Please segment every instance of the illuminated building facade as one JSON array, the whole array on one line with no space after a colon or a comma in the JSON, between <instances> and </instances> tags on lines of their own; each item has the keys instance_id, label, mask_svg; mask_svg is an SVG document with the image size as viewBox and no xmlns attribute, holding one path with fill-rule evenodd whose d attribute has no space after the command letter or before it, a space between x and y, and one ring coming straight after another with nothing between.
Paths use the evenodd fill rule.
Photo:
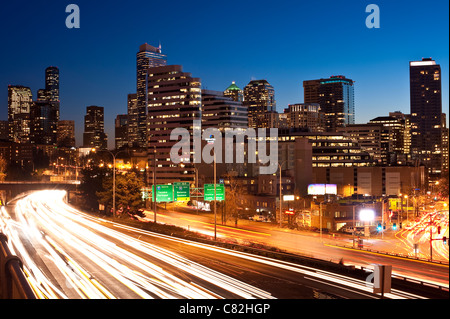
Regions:
<instances>
[{"instance_id":1,"label":"illuminated building facade","mask_svg":"<svg viewBox=\"0 0 450 319\"><path fill-rule=\"evenodd\" d=\"M147 147L146 127L148 99L147 74L148 76L147 70L154 67L165 66L167 63L166 56L161 53L161 46L157 48L147 44L140 45L139 51L136 56L137 80L136 103L129 103L128 106L129 123L130 127L129 138L129 142L130 146Z\"/></svg>"},{"instance_id":2,"label":"illuminated building facade","mask_svg":"<svg viewBox=\"0 0 450 319\"><path fill-rule=\"evenodd\" d=\"M154 151L156 151L156 161L157 183L160 184L176 182L193 182L195 178L195 173L192 155L190 161L191 164L182 165L173 163L170 158L170 153L171 149L178 141L170 139L171 131L176 128L183 128L188 130L191 134L191 150L193 149L192 142L193 120L201 120L201 112L202 96L200 79L192 77L190 73L183 72L182 66L176 65L168 65L159 67L149 68L147 78L148 102L147 132L148 142L149 170L148 178L152 178L154 163Z\"/></svg>"},{"instance_id":3,"label":"illuminated building facade","mask_svg":"<svg viewBox=\"0 0 450 319\"><path fill-rule=\"evenodd\" d=\"M31 89L29 87L19 86L14 86L10 85L8 88L8 113L9 135L10 141L18 143L29 143L31 134L31 107L33 102Z\"/></svg>"},{"instance_id":4,"label":"illuminated building facade","mask_svg":"<svg viewBox=\"0 0 450 319\"><path fill-rule=\"evenodd\" d=\"M248 126L248 115L247 108L241 102L233 100L229 96L225 96L223 92L208 90L202 90L202 130L210 127L217 128L222 131L226 130L228 128L241 128L246 129Z\"/></svg>"},{"instance_id":5,"label":"illuminated building facade","mask_svg":"<svg viewBox=\"0 0 450 319\"><path fill-rule=\"evenodd\" d=\"M413 158L418 159L427 166L430 178L430 182L433 182L441 176L442 170L442 104L441 81L441 70L440 65L430 58L425 58L420 61L414 61L410 62L410 96L411 118L411 150Z\"/></svg>"},{"instance_id":6,"label":"illuminated building facade","mask_svg":"<svg viewBox=\"0 0 450 319\"><path fill-rule=\"evenodd\" d=\"M87 148L107 149L107 136L104 130L104 108L97 106L89 106L86 113L85 118L85 124L83 136L83 146Z\"/></svg>"},{"instance_id":7,"label":"illuminated building facade","mask_svg":"<svg viewBox=\"0 0 450 319\"><path fill-rule=\"evenodd\" d=\"M310 80L303 82L304 92L304 103L318 103L325 116L325 124L327 132L335 132L337 127L343 127L350 124L355 124L354 82L350 79L340 75L338 76L332 76L328 79Z\"/></svg>"},{"instance_id":8,"label":"illuminated building facade","mask_svg":"<svg viewBox=\"0 0 450 319\"><path fill-rule=\"evenodd\" d=\"M302 128L311 132L324 132L324 117L322 112L320 112L320 105L316 103L299 103L297 104L291 104L284 112L287 116L287 127L289 128L298 129Z\"/></svg>"},{"instance_id":9,"label":"illuminated building facade","mask_svg":"<svg viewBox=\"0 0 450 319\"><path fill-rule=\"evenodd\" d=\"M275 92L273 86L269 84L266 80L252 80L244 89L244 105L246 105L248 109L248 123L250 128L270 128L270 120L271 116L266 116L266 113L275 113L276 109Z\"/></svg>"}]
</instances>

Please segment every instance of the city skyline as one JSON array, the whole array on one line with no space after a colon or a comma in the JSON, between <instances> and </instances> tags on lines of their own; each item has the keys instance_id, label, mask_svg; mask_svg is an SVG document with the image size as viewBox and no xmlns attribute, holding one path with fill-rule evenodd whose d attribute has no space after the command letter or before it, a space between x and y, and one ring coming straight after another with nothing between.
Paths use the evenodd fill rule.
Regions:
<instances>
[{"instance_id":1,"label":"city skyline","mask_svg":"<svg viewBox=\"0 0 450 319\"><path fill-rule=\"evenodd\" d=\"M142 16L135 8L133 0L128 7L110 3L105 10L98 5L80 1L81 29L67 29L64 24L66 16L65 5L49 1L47 7L32 3L21 10L26 12L27 23L19 19L15 21L18 4L6 4L1 24L4 39L12 45L11 50L2 53L2 72L0 96L0 119L7 119L7 84L29 86L35 99L42 84L42 70L54 64L61 71L61 120L75 120L77 147L82 144L84 110L89 104L105 107L105 130L109 137L114 137L114 120L117 114L124 114L127 110L127 95L136 92L136 54L143 42L155 46L160 45L169 65L180 65L194 76L201 79L203 89L223 91L234 81L242 89L253 79L265 79L274 87L277 109L281 113L289 104L304 103L302 81L342 75L355 81L355 123L365 123L378 116L388 115L391 110L409 113L409 62L432 57L442 68L443 112L448 114L448 18L445 14L448 4L440 3L442 11L431 6L418 8L413 4L380 1L381 29L368 29L365 25L365 4L350 1L343 5L326 1L326 6L315 4L285 4L273 9L273 19L265 29L271 41L261 42L262 36L253 33L261 15L270 11L263 3L255 9L245 1L239 14L227 8L217 21L210 20L179 3L180 11L175 10L173 14L188 20L198 29L207 20L213 26L201 32L197 40L187 41L183 33L175 32L177 24L165 27L160 16L152 16L154 22L150 28L143 27L143 22L129 22L127 13ZM334 40L332 24L320 23L325 19L332 22L337 14L341 27L351 27L354 31L347 36L348 50L343 50L338 46L343 40ZM36 50L32 60L22 59L26 48L34 48L37 42L33 36L36 32L56 40L43 50ZM44 17L52 17L45 26L40 26L32 14L33 10ZM217 4L208 4L202 1L201 13L220 9ZM169 7L159 4L154 7L162 13L168 13ZM109 18L95 21L96 15L104 10ZM299 24L290 22L295 13L300 14ZM314 32L309 31L308 23L318 22ZM29 41L19 41L23 35L29 35ZM109 147L113 147L115 139L109 138ZM410 22L419 19L424 22L416 25ZM429 18L428 10L433 10L433 15ZM38 25L31 30L29 25ZM340 49L329 50L333 46ZM328 39L322 41L324 34Z\"/></svg>"}]
</instances>

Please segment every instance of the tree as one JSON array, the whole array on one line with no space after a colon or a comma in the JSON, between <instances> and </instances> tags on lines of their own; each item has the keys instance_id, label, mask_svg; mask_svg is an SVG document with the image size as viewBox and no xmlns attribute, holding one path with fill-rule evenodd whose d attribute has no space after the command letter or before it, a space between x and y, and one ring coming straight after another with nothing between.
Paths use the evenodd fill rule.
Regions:
<instances>
[{"instance_id":1,"label":"tree","mask_svg":"<svg viewBox=\"0 0 450 319\"><path fill-rule=\"evenodd\" d=\"M229 181L229 185L225 188L226 194L225 200L226 210L226 219L230 219L230 220L234 221L235 227L237 227L239 216L240 211L242 210L242 206L240 202L242 198L242 188L241 184L237 181L236 177L230 174L223 177Z\"/></svg>"},{"instance_id":2,"label":"tree","mask_svg":"<svg viewBox=\"0 0 450 319\"><path fill-rule=\"evenodd\" d=\"M124 216L137 214L142 205L141 190L144 186L144 182L138 177L136 173L132 172L124 175L116 175L116 212L118 216ZM96 196L98 197L99 203L103 204L107 208L107 212L111 210L113 205L113 182L112 177L108 177L103 182L103 186L101 191L96 192Z\"/></svg>"},{"instance_id":3,"label":"tree","mask_svg":"<svg viewBox=\"0 0 450 319\"><path fill-rule=\"evenodd\" d=\"M107 168L106 166L100 167L98 162L92 160L86 167L81 170L82 180L81 179L80 191L83 193L86 207L92 209L98 209L98 198L96 193L103 191L103 183L105 179L112 174L111 169Z\"/></svg>"},{"instance_id":4,"label":"tree","mask_svg":"<svg viewBox=\"0 0 450 319\"><path fill-rule=\"evenodd\" d=\"M1 157L0 155L0 181L3 181L5 179L6 175L7 167L8 167L7 162L2 155Z\"/></svg>"}]
</instances>

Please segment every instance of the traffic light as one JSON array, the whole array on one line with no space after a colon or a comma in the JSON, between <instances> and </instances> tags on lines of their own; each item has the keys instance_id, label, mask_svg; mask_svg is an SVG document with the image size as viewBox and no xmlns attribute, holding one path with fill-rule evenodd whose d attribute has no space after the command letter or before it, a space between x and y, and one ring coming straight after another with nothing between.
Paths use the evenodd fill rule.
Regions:
<instances>
[{"instance_id":1,"label":"traffic light","mask_svg":"<svg viewBox=\"0 0 450 319\"><path fill-rule=\"evenodd\" d=\"M397 224L395 223L393 223L393 230L396 230L397 228Z\"/></svg>"},{"instance_id":2,"label":"traffic light","mask_svg":"<svg viewBox=\"0 0 450 319\"><path fill-rule=\"evenodd\" d=\"M381 231L382 229L381 223L378 223L377 230L377 231Z\"/></svg>"},{"instance_id":3,"label":"traffic light","mask_svg":"<svg viewBox=\"0 0 450 319\"><path fill-rule=\"evenodd\" d=\"M441 231L441 226L438 226L437 231L438 236L439 235Z\"/></svg>"},{"instance_id":4,"label":"traffic light","mask_svg":"<svg viewBox=\"0 0 450 319\"><path fill-rule=\"evenodd\" d=\"M447 243L447 238L445 235L443 238L443 244L446 245Z\"/></svg>"},{"instance_id":5,"label":"traffic light","mask_svg":"<svg viewBox=\"0 0 450 319\"><path fill-rule=\"evenodd\" d=\"M386 230L386 223L384 223L383 226L383 230Z\"/></svg>"},{"instance_id":6,"label":"traffic light","mask_svg":"<svg viewBox=\"0 0 450 319\"><path fill-rule=\"evenodd\" d=\"M402 229L402 223L401 221L399 225L400 229Z\"/></svg>"}]
</instances>

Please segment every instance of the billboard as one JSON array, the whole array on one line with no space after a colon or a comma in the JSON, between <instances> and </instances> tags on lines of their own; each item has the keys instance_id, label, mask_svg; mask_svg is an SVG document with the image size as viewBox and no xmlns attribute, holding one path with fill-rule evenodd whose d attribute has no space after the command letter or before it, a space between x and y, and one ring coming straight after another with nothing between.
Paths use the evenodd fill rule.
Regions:
<instances>
[{"instance_id":1,"label":"billboard","mask_svg":"<svg viewBox=\"0 0 450 319\"><path fill-rule=\"evenodd\" d=\"M309 184L308 189L308 195L337 195L337 185L335 184Z\"/></svg>"}]
</instances>

